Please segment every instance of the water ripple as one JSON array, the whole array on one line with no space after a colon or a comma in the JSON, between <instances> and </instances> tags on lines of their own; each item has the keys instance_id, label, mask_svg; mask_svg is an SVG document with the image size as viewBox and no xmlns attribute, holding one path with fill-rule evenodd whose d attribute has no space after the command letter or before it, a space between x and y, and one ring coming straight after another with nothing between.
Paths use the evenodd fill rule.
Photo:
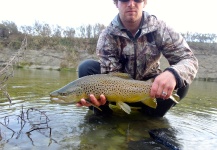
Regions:
<instances>
[{"instance_id":1,"label":"water ripple","mask_svg":"<svg viewBox=\"0 0 217 150\"><path fill-rule=\"evenodd\" d=\"M6 98L0 99L0 108L1 106L0 116L1 122L5 124L5 116L12 117L7 124L16 131L16 135L20 133L20 136L11 138L11 131L3 126L0 126L0 134L2 138L0 142L0 149L75 149L126 149L127 140L139 141L150 138L148 131L154 129L160 130L163 128L176 130L171 130L172 140L176 142L182 150L201 149L216 149L217 143L217 133L216 129L217 119L216 83L206 82L197 82L193 83L189 92L185 99L183 100L167 113L165 117L161 118L154 118L145 116L139 113L128 115L121 111L110 118L104 119L91 116L86 107L77 107L73 104L57 104L50 102L49 92L55 90L76 78L76 73L69 72L45 71L46 72L34 70L35 71L19 70L14 78L13 83L9 83L8 90L12 99L11 106ZM38 124L32 124L41 119L40 113L32 112L30 119L21 125L21 121L18 116L22 111L26 112L30 108L36 109L45 114L49 119L46 125L48 129L32 131L30 135L25 133ZM22 127L22 131L18 129ZM154 149L158 149L157 145Z\"/></svg>"}]
</instances>

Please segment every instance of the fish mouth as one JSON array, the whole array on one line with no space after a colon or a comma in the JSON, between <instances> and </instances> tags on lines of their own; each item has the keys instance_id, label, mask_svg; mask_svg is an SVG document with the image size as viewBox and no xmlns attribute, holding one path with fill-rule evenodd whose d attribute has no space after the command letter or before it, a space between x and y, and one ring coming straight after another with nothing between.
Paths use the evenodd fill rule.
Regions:
<instances>
[{"instance_id":1,"label":"fish mouth","mask_svg":"<svg viewBox=\"0 0 217 150\"><path fill-rule=\"evenodd\" d=\"M57 101L61 99L57 97L56 97L50 97L50 100L55 101Z\"/></svg>"},{"instance_id":2,"label":"fish mouth","mask_svg":"<svg viewBox=\"0 0 217 150\"><path fill-rule=\"evenodd\" d=\"M53 102L58 103L67 103L65 102L66 98L61 96L62 97L56 96L50 96L50 100Z\"/></svg>"},{"instance_id":3,"label":"fish mouth","mask_svg":"<svg viewBox=\"0 0 217 150\"><path fill-rule=\"evenodd\" d=\"M50 100L55 103L66 104L75 104L76 102L70 99L66 96L50 96Z\"/></svg>"}]
</instances>

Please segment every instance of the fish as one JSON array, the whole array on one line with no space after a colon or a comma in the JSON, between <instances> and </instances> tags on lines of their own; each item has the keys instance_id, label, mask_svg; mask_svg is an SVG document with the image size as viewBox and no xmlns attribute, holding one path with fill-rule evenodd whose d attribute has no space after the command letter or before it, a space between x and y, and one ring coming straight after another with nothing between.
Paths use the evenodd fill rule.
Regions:
<instances>
[{"instance_id":1,"label":"fish","mask_svg":"<svg viewBox=\"0 0 217 150\"><path fill-rule=\"evenodd\" d=\"M77 79L69 83L61 88L50 93L50 100L59 103L77 103L83 98L87 100L89 99L89 95L92 94L99 100L101 94L105 95L107 101L111 103L116 103L116 105L128 114L132 113L131 112L131 107L127 103L141 102L148 106L152 108L157 108L157 102L155 98L150 97L150 92L153 81L153 78L146 81L135 80L131 78L130 74L125 73L113 72L115 73L103 74L98 74L85 76ZM174 93L170 98L176 103L180 100L178 95ZM100 109L100 108L91 104L96 108Z\"/></svg>"}]
</instances>

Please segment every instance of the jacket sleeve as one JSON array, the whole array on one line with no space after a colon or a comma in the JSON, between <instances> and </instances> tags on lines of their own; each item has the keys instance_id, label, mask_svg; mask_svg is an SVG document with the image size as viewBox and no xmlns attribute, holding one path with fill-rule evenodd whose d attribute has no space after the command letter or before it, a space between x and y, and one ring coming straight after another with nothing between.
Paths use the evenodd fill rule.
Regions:
<instances>
[{"instance_id":1,"label":"jacket sleeve","mask_svg":"<svg viewBox=\"0 0 217 150\"><path fill-rule=\"evenodd\" d=\"M99 37L97 45L96 52L99 58L99 61L101 65L101 73L106 73L118 71L122 68L121 62L120 64L119 60L119 55L118 44L117 42L112 35L108 34L108 29L104 29L106 30L103 30Z\"/></svg>"},{"instance_id":2,"label":"jacket sleeve","mask_svg":"<svg viewBox=\"0 0 217 150\"><path fill-rule=\"evenodd\" d=\"M172 72L176 78L178 88L179 88L187 84L190 84L196 76L196 74L198 70L198 61L196 57L194 55L192 51L183 37L180 33L175 32L172 28L167 26L163 21L160 21L156 37L161 48L162 53L168 61L170 65L171 66L165 69L168 70Z\"/></svg>"}]
</instances>

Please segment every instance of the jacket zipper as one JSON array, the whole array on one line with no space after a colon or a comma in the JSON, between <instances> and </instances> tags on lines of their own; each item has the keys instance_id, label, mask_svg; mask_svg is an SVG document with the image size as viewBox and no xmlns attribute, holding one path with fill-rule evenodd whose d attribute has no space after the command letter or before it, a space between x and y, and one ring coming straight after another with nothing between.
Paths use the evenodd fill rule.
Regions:
<instances>
[{"instance_id":1,"label":"jacket zipper","mask_svg":"<svg viewBox=\"0 0 217 150\"><path fill-rule=\"evenodd\" d=\"M136 39L133 40L134 48L134 74L133 78L136 79L137 71L137 45L138 47Z\"/></svg>"}]
</instances>

